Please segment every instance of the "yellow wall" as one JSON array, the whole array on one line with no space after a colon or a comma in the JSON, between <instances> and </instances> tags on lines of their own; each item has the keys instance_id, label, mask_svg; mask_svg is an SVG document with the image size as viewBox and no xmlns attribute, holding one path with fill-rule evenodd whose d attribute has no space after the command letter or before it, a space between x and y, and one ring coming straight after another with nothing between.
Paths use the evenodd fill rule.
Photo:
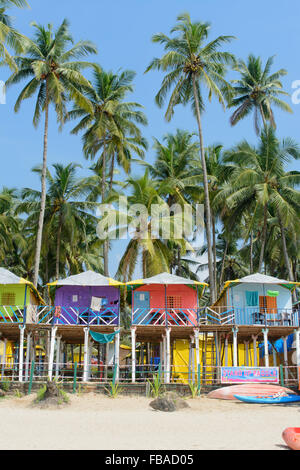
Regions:
<instances>
[{"instance_id":1,"label":"yellow wall","mask_svg":"<svg viewBox=\"0 0 300 470\"><path fill-rule=\"evenodd\" d=\"M183 382L188 382L189 362L189 340L176 340L173 344L173 362L174 366L173 373L174 378ZM207 351L206 370L208 378L213 371L216 364L215 355L215 349L213 356L212 352L212 348L214 341L214 337L209 337L207 343ZM244 344L238 344L238 366L246 366L246 357ZM205 343L204 338L200 336L199 346L200 350L200 362L202 374L203 374L203 353L205 349ZM249 353L249 366L254 366L254 352L252 343L249 343L248 349ZM220 354L221 358L221 365L225 367L224 341L222 341ZM233 362L232 357L231 346L229 343L228 352L228 366L232 366ZM197 381L196 358L196 350L194 349L195 378ZM257 350L257 364L259 364L259 354Z\"/></svg>"}]
</instances>

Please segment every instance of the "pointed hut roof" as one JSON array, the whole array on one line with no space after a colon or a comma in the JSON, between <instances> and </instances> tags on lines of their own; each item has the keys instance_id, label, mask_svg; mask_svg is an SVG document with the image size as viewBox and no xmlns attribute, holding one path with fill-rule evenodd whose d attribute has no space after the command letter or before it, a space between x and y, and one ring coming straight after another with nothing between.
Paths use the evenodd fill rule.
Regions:
<instances>
[{"instance_id":1,"label":"pointed hut roof","mask_svg":"<svg viewBox=\"0 0 300 470\"><path fill-rule=\"evenodd\" d=\"M178 276L165 272L151 277L150 278L140 279L133 281L128 282L127 285L136 285L151 284L174 285L200 285L204 287L209 286L206 283L188 279Z\"/></svg>"},{"instance_id":2,"label":"pointed hut roof","mask_svg":"<svg viewBox=\"0 0 300 470\"><path fill-rule=\"evenodd\" d=\"M23 278L16 275L5 268L1 267L0 268L0 285L13 285L24 284L29 285L32 290L43 304L45 303L35 286L34 287L33 283Z\"/></svg>"},{"instance_id":3,"label":"pointed hut roof","mask_svg":"<svg viewBox=\"0 0 300 470\"><path fill-rule=\"evenodd\" d=\"M124 284L111 278L102 275L93 271L87 271L82 273L68 277L68 278L52 282L47 284L49 286L75 286L120 286Z\"/></svg>"},{"instance_id":4,"label":"pointed hut roof","mask_svg":"<svg viewBox=\"0 0 300 470\"><path fill-rule=\"evenodd\" d=\"M235 284L246 283L267 284L280 285L292 291L298 286L300 286L300 282L288 281L258 273L256 273L241 278L241 279L232 280L226 281L217 301L216 301L214 305L220 300L228 288Z\"/></svg>"}]
</instances>

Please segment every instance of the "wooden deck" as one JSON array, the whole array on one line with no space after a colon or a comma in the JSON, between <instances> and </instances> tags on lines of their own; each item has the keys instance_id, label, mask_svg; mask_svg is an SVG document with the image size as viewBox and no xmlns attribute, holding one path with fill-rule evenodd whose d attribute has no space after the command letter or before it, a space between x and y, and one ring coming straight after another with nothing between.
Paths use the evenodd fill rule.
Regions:
<instances>
[{"instance_id":1,"label":"wooden deck","mask_svg":"<svg viewBox=\"0 0 300 470\"><path fill-rule=\"evenodd\" d=\"M235 325L203 325L196 328L190 326L173 326L169 327L171 340L188 339L194 335L195 328L201 333L219 333L223 335L228 335L229 343L232 339L232 330ZM136 342L151 342L156 343L161 341L166 332L166 327L162 326L146 326L142 325L133 327L136 329ZM57 336L61 336L62 340L70 344L79 344L84 342L84 329L87 325L57 325ZM252 335L263 336L264 325L238 325L238 341L252 340ZM20 328L19 324L12 324L4 323L0 325L0 339L5 339L17 342L20 336ZM276 340L284 336L288 336L294 332L296 328L291 326L268 326L268 337L272 340ZM25 335L30 332L42 333L47 331L51 331L52 325L46 325L26 324ZM90 327L90 330L105 334L113 333L119 327L111 326L102 326L96 325ZM121 329L121 336L130 335L130 330Z\"/></svg>"}]
</instances>

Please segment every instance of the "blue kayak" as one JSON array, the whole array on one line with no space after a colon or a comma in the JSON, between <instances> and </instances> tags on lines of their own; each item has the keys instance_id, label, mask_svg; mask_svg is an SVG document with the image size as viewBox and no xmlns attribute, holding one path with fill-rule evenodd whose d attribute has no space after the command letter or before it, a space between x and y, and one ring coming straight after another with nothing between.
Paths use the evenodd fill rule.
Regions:
<instances>
[{"instance_id":1,"label":"blue kayak","mask_svg":"<svg viewBox=\"0 0 300 470\"><path fill-rule=\"evenodd\" d=\"M293 395L291 394L287 396L272 396L264 397L252 396L234 395L235 398L246 403L268 404L283 404L300 402L300 396L298 395Z\"/></svg>"}]
</instances>

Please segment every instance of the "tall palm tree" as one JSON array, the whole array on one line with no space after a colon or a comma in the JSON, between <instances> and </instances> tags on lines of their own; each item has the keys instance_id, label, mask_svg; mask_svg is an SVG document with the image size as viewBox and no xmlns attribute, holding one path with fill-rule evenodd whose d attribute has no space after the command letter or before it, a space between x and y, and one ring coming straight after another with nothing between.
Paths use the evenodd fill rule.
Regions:
<instances>
[{"instance_id":1,"label":"tall palm tree","mask_svg":"<svg viewBox=\"0 0 300 470\"><path fill-rule=\"evenodd\" d=\"M7 85L17 84L28 77L32 77L21 92L15 104L15 112L19 111L22 102L37 93L36 103L33 120L33 125L37 127L43 111L45 118L43 155L41 207L38 227L34 268L34 284L37 285L38 281L46 196L46 180L48 137L49 109L50 104L54 105L58 121L62 125L65 119L67 101L72 100L88 112L93 112L92 105L81 91L82 86L89 87L90 83L81 73L82 68L92 65L79 59L97 51L96 47L90 41L80 41L74 45L70 34L68 21L64 20L60 27L54 32L51 24L47 29L40 25L33 24L36 30L34 38L28 45L25 57L21 56L14 58L19 69L7 80ZM72 48L67 49L70 43Z\"/></svg>"},{"instance_id":2,"label":"tall palm tree","mask_svg":"<svg viewBox=\"0 0 300 470\"><path fill-rule=\"evenodd\" d=\"M96 167L102 170L101 198L103 204L108 194L107 189L111 190L113 181L114 169L117 162L128 174L130 170L130 163L133 154L144 158L144 151L147 147L146 141L142 136L138 124L146 125L147 121L140 104L132 102L125 102L126 94L133 92L133 80L135 76L134 72L126 70L118 74L104 71L100 66L94 66L93 79L93 88L86 89L86 95L92 105L92 109L88 111L80 106L71 111L69 115L70 118L80 118L80 121L72 131L73 135L84 130L83 143L84 155L88 158L94 159L100 153ZM108 277L108 252L109 248L108 239L103 244L104 252L104 273ZM107 182L107 174L109 174L109 186Z\"/></svg>"},{"instance_id":3,"label":"tall palm tree","mask_svg":"<svg viewBox=\"0 0 300 470\"><path fill-rule=\"evenodd\" d=\"M254 206L253 217L259 215L262 221L262 225L259 238L260 244L260 250L258 266L259 273L262 268L267 240L268 219L270 215L270 209L274 211L278 218L280 226L284 228L297 221L297 212L300 206L300 192L294 187L300 184L300 172L295 171L285 172L284 165L294 159L300 159L300 150L298 145L290 139L285 139L282 143L276 138L273 128L267 126L261 133L259 146L255 148L245 141L242 142L228 152L224 158L224 162L230 162L233 168L230 181L217 196L220 200L225 200L229 209L233 209L238 207L249 208L250 205ZM282 230L282 247L290 278L292 280L292 273L289 268L290 264L286 247L284 230Z\"/></svg>"},{"instance_id":4,"label":"tall palm tree","mask_svg":"<svg viewBox=\"0 0 300 470\"><path fill-rule=\"evenodd\" d=\"M287 103L279 98L283 95L288 96L289 94L284 91L280 78L288 73L285 69L281 69L274 73L270 73L274 61L274 57L269 57L264 67L263 67L261 58L249 55L247 63L240 60L236 69L240 72L240 79L231 81L233 86L228 106L230 108L236 108L230 119L231 125L234 126L241 120L253 112L254 114L254 124L257 135L259 134L260 130L259 115L265 127L268 121L275 129L275 121L272 107L275 106L283 110L291 113L292 109Z\"/></svg>"},{"instance_id":5,"label":"tall palm tree","mask_svg":"<svg viewBox=\"0 0 300 470\"><path fill-rule=\"evenodd\" d=\"M28 7L28 3L24 0L0 0L0 57L12 70L16 70L16 64L13 58L9 52L7 46L13 49L14 52L18 53L22 53L27 43L26 38L16 30L13 26L13 22L11 17L7 15L6 10L12 7L24 8Z\"/></svg>"},{"instance_id":6,"label":"tall palm tree","mask_svg":"<svg viewBox=\"0 0 300 470\"><path fill-rule=\"evenodd\" d=\"M77 233L81 231L84 235L86 226L86 219L94 220L94 228L96 232L97 218L87 211L94 208L93 203L85 200L91 189L91 185L86 178L77 178L77 169L80 165L72 163L65 166L59 163L53 165L54 174L47 170L47 178L48 188L46 202L46 212L45 231L52 236L55 247L55 275L55 279L58 279L60 274L61 254L61 246L63 241L70 245L77 237ZM22 189L22 197L26 202L19 206L19 212L21 208L27 212L33 214L34 202L37 210L42 196L40 192L29 188ZM41 174L41 167L32 169L39 174Z\"/></svg>"},{"instance_id":7,"label":"tall palm tree","mask_svg":"<svg viewBox=\"0 0 300 470\"><path fill-rule=\"evenodd\" d=\"M213 268L213 260L211 238L211 218L209 196L208 179L205 156L201 116L201 112L204 108L204 103L202 95L202 87L207 88L209 102L214 94L221 104L225 107L223 95L221 88L228 85L224 78L226 70L226 65L234 63L234 56L227 52L220 51L220 47L225 43L231 42L233 36L220 36L208 43L209 23L192 22L189 13L178 15L178 22L170 31L176 35L172 38L162 33L154 35L152 41L164 45L165 54L160 58L153 59L146 71L153 69L161 70L167 73L163 80L161 87L156 97L157 104L161 107L164 103L168 94L172 90L165 116L168 121L172 118L175 105L191 103L196 116L199 136L205 198L206 232L208 246L209 276L212 302L215 300L215 294Z\"/></svg>"}]
</instances>

